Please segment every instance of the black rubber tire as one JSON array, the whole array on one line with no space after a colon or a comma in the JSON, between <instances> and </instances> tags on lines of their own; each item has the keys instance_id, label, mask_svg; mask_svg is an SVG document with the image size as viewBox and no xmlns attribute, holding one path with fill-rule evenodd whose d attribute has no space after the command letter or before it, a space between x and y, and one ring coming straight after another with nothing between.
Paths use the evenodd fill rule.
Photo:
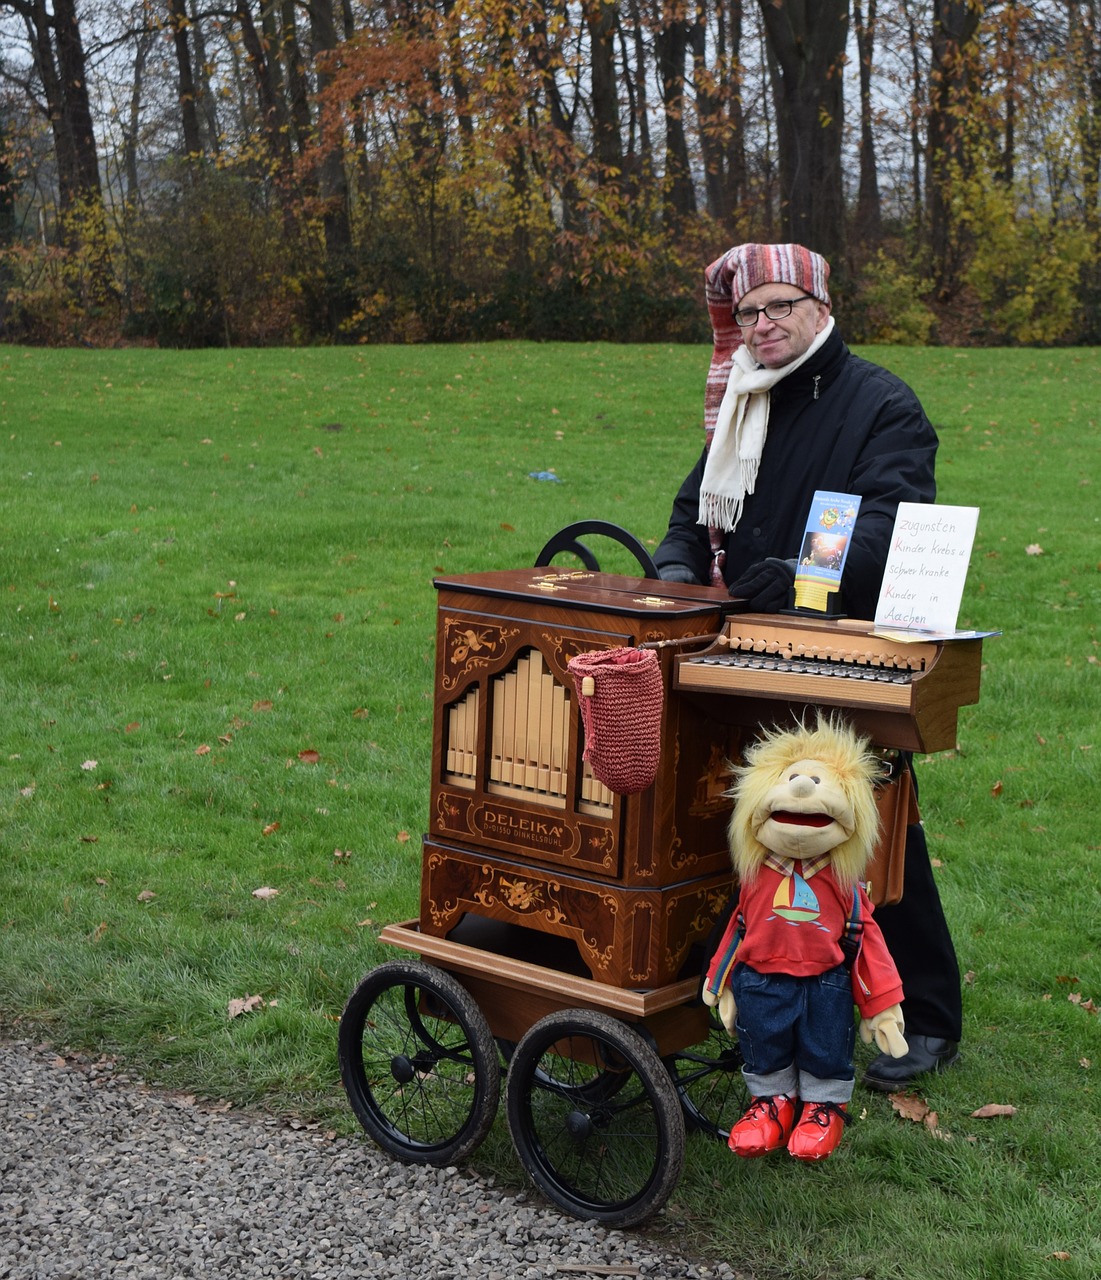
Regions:
<instances>
[{"instance_id":1,"label":"black rubber tire","mask_svg":"<svg viewBox=\"0 0 1101 1280\"><path fill-rule=\"evenodd\" d=\"M682 1174L685 1154L685 1123L676 1089L659 1056L633 1027L609 1015L589 1010L569 1010L544 1017L524 1035L512 1056L506 1083L506 1106L511 1137L522 1164L541 1191L560 1208L577 1217L623 1228L638 1225L662 1208Z\"/></svg>"},{"instance_id":2,"label":"black rubber tire","mask_svg":"<svg viewBox=\"0 0 1101 1280\"><path fill-rule=\"evenodd\" d=\"M736 1039L732 1039L713 1011L711 1012L708 1039L699 1044L667 1056L664 1061L677 1090L688 1123L691 1128L725 1141L733 1125L741 1118L749 1104L749 1096L742 1074L743 1057Z\"/></svg>"},{"instance_id":3,"label":"black rubber tire","mask_svg":"<svg viewBox=\"0 0 1101 1280\"><path fill-rule=\"evenodd\" d=\"M351 1108L368 1134L387 1152L406 1162L444 1167L461 1161L479 1145L493 1123L500 1095L501 1076L498 1049L484 1017L468 991L452 975L420 961L403 959L385 963L367 974L347 1001L338 1029L338 1054L341 1077Z\"/></svg>"}]
</instances>

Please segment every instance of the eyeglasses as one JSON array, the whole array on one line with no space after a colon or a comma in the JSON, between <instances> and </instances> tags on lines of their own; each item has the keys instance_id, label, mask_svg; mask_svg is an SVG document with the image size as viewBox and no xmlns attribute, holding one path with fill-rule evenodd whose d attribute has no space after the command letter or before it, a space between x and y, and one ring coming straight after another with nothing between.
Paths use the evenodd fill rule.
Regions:
<instances>
[{"instance_id":1,"label":"eyeglasses","mask_svg":"<svg viewBox=\"0 0 1101 1280\"><path fill-rule=\"evenodd\" d=\"M782 299L770 302L763 307L750 307L740 308L734 311L733 316L736 323L742 327L754 327L762 313L770 320L775 321L787 318L791 313L794 306L801 301L818 301L810 295L804 295L793 299Z\"/></svg>"}]
</instances>

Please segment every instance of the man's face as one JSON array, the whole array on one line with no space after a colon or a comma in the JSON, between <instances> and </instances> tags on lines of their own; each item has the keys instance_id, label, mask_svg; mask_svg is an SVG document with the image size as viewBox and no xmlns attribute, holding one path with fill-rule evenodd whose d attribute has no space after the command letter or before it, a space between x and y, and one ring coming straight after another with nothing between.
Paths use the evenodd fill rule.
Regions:
<instances>
[{"instance_id":1,"label":"man's face","mask_svg":"<svg viewBox=\"0 0 1101 1280\"><path fill-rule=\"evenodd\" d=\"M768 368L781 368L804 354L828 322L830 308L816 299L808 298L794 306L788 316L779 320L769 320L761 310L754 326L742 326L741 331L748 350L758 364ZM783 283L762 284L748 293L738 303L739 310L749 307L762 308L774 301L806 298L805 294L795 286Z\"/></svg>"}]
</instances>

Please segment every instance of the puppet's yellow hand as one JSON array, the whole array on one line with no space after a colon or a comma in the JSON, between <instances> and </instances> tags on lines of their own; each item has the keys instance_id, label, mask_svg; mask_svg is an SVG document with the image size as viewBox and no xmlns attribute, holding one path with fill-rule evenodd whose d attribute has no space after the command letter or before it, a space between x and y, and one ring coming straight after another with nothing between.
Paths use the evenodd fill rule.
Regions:
<instances>
[{"instance_id":1,"label":"puppet's yellow hand","mask_svg":"<svg viewBox=\"0 0 1101 1280\"><path fill-rule=\"evenodd\" d=\"M860 1023L860 1034L863 1041L869 1044L874 1040L878 1049L894 1058L904 1057L908 1052L908 1046L903 1034L904 1030L904 1020L900 1004L896 1004L880 1012L870 1019L862 1019Z\"/></svg>"},{"instance_id":2,"label":"puppet's yellow hand","mask_svg":"<svg viewBox=\"0 0 1101 1280\"><path fill-rule=\"evenodd\" d=\"M735 999L729 986L724 986L719 999L718 1008L720 1019L731 1038L736 1036L735 1022L737 1013L737 1008Z\"/></svg>"}]
</instances>

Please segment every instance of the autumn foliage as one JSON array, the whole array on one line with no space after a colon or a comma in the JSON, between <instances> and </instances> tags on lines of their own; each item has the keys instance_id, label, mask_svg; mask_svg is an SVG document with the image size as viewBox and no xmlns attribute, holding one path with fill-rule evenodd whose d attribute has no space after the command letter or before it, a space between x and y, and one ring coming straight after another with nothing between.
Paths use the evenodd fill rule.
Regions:
<instances>
[{"instance_id":1,"label":"autumn foliage","mask_svg":"<svg viewBox=\"0 0 1101 1280\"><path fill-rule=\"evenodd\" d=\"M699 296L702 265L738 239L800 240L829 255L850 338L866 341L972 345L1088 343L1101 334L1101 23L1094 5L944 0L898 7L833 0L815 5L587 0L571 7L538 0L393 0L352 8L318 0L305 10L240 1L231 12L191 13L177 0L150 5L140 22L96 9L52 21L44 0L0 6L11 72L0 110L0 336L41 344L146 342L179 347L477 340L500 338L704 341L708 335ZM99 102L128 102L98 117Z\"/></svg>"}]
</instances>

